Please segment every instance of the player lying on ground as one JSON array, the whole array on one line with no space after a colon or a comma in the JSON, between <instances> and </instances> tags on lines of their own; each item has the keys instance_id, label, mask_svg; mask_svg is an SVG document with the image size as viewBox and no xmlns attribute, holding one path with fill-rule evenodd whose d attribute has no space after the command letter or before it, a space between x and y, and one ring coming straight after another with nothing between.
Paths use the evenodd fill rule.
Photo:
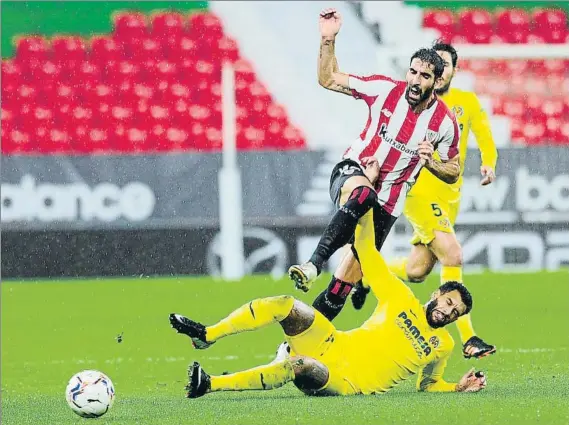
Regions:
<instances>
[{"instance_id":1,"label":"player lying on ground","mask_svg":"<svg viewBox=\"0 0 569 425\"><path fill-rule=\"evenodd\" d=\"M442 180L452 184L458 179L460 172L458 149L459 132L456 120L448 109L434 94L435 85L443 73L444 63L433 49L420 49L411 58L405 81L396 81L384 76L359 77L340 72L334 51L335 38L341 27L341 16L333 9L325 9L320 16L321 43L318 70L319 83L325 88L363 100L368 106L367 124L361 134L345 153L343 159L333 170L330 185L330 195L338 210L331 219L309 261L301 265L295 265L290 268L289 275L299 289L308 291L326 263L334 252L351 241L358 220L377 203L380 208L374 208L376 244L380 248L396 219L402 212L406 195L421 169L425 167ZM331 320L339 313L347 295L358 280L349 280L338 269L327 289L316 298L313 306ZM363 167L372 162L377 168L377 178L373 181L367 178ZM348 254L350 264L358 264L350 250ZM438 160L433 157L435 149L438 153Z\"/></svg>"},{"instance_id":2,"label":"player lying on ground","mask_svg":"<svg viewBox=\"0 0 569 425\"><path fill-rule=\"evenodd\" d=\"M357 251L366 280L379 302L372 316L360 327L346 332L336 330L333 324L319 312L290 296L279 296L254 300L238 309L216 324L207 327L178 314L170 314L170 323L177 331L190 337L196 348L206 348L223 337L247 331L252 331L274 323L280 324L294 353L291 358L228 375L212 376L206 373L197 362L190 366L186 397L195 398L214 391L268 390L277 388L291 381L302 391L311 395L339 395L372 394L385 392L418 372L417 390L421 391L444 392L476 392L486 387L486 379L483 374L470 371L457 383L445 382L443 373L453 348L453 339L444 327L470 311L473 299L465 286L456 282L449 282L438 289L426 305L422 305L407 286L390 272L376 247L373 215L370 210L362 220L356 231L354 247Z\"/></svg>"},{"instance_id":3,"label":"player lying on ground","mask_svg":"<svg viewBox=\"0 0 569 425\"><path fill-rule=\"evenodd\" d=\"M441 284L450 281L462 282L462 250L454 232L454 226L459 209L462 183L462 170L459 180L453 184L448 184L437 178L427 169L421 173L406 199L403 213L413 226L414 234L411 242L413 246L409 257L396 260L389 264L390 269L402 280L414 282L423 282L438 261L441 263ZM451 45L436 41L433 47L444 61L445 67L439 86L435 91L440 98L454 113L461 129L460 146L460 163L464 164L466 156L469 134L472 129L481 152L481 163L482 185L488 185L494 181L497 152L492 136L488 118L475 93L450 87L457 70L458 54ZM463 345L463 353L465 357L482 357L496 352L495 346L486 343L475 334L469 314L456 321ZM356 286L352 295L355 308L361 308L368 289L361 284ZM359 270L354 269L352 279L359 279Z\"/></svg>"}]
</instances>

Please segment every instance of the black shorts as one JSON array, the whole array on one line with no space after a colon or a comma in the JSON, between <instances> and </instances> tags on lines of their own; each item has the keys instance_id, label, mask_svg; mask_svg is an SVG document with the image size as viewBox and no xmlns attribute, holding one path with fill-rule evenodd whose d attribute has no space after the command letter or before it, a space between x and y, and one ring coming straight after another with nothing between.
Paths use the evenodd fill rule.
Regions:
<instances>
[{"instance_id":1,"label":"black shorts","mask_svg":"<svg viewBox=\"0 0 569 425\"><path fill-rule=\"evenodd\" d=\"M338 209L340 200L342 187L346 181L353 176L365 176L364 171L358 163L350 159L345 159L338 163L334 168L331 175L329 192L336 209ZM386 212L382 206L378 202L373 209L373 214L376 242L376 248L380 251L391 229L397 218ZM350 242L353 243L353 236ZM352 249L356 256L355 250Z\"/></svg>"},{"instance_id":2,"label":"black shorts","mask_svg":"<svg viewBox=\"0 0 569 425\"><path fill-rule=\"evenodd\" d=\"M350 159L346 159L338 163L334 168L331 174L329 193L336 209L341 205L339 205L341 194L341 190L344 184L350 177L357 176L361 176L366 177L364 171L358 163Z\"/></svg>"}]
</instances>

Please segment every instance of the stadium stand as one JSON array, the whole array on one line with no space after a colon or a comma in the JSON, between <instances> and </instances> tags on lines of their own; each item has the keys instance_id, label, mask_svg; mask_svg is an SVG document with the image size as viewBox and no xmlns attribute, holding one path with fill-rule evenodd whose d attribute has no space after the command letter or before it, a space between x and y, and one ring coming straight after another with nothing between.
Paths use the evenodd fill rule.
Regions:
<instances>
[{"instance_id":1,"label":"stadium stand","mask_svg":"<svg viewBox=\"0 0 569 425\"><path fill-rule=\"evenodd\" d=\"M15 39L15 57L2 60L2 154L119 154L173 151L220 151L221 143L221 66L224 61L233 62L236 74L237 130L237 147L241 150L269 149L292 150L305 148L305 138L301 131L291 123L285 108L274 100L269 91L256 75L253 65L241 56L237 42L225 34L221 20L207 10L188 14L169 11L148 14L137 11L122 11L113 15L113 29L111 33L87 38L76 35L24 35Z\"/></svg>"},{"instance_id":2,"label":"stadium stand","mask_svg":"<svg viewBox=\"0 0 569 425\"><path fill-rule=\"evenodd\" d=\"M550 144L569 144L569 31L568 20L569 4L560 2L544 7L537 2L516 3L516 7L501 7L503 2L452 2L409 1L392 3L390 8L374 2L361 3L361 13L368 24L373 22L378 25L382 41L389 44L402 43L404 37L440 38L459 47L474 45L502 46L507 49L509 45L534 45L567 46L567 56L559 58L514 58L492 57L463 59L458 62L461 70L472 74L474 78L473 90L479 95L490 99L493 116L503 116L509 118L512 143L521 145ZM399 22L404 15L407 24L403 27Z\"/></svg>"}]
</instances>

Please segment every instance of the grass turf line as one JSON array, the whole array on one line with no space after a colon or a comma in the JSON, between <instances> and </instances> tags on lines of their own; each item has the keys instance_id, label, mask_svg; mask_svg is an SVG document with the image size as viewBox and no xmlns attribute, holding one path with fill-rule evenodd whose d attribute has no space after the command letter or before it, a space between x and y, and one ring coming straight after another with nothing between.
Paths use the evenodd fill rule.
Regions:
<instances>
[{"instance_id":1,"label":"grass turf line","mask_svg":"<svg viewBox=\"0 0 569 425\"><path fill-rule=\"evenodd\" d=\"M68 409L63 394L67 380L76 372L90 368L102 370L113 379L117 393L116 403L108 414L96 421L102 424L305 424L399 424L434 423L440 425L464 422L471 424L568 424L569 416L566 401L569 394L569 372L567 368L569 353L566 325L569 321L569 273L485 274L469 276L467 281L474 298L473 321L480 336L498 345L499 353L485 360L462 360L457 332L451 329L457 343L445 377L454 382L473 365L487 372L489 384L487 390L478 394L417 394L413 378L385 395L372 397L308 398L290 384L276 391L213 394L198 400L184 400L185 370L190 361L197 360L212 374L238 370L269 362L282 336L278 326L227 338L204 351L195 351L188 340L170 329L167 319L169 312L179 312L207 324L218 320L255 297L289 293L310 303L327 281L324 276L309 295L294 291L288 280L274 281L267 277L249 277L238 283L215 282L208 278L120 279L88 281L4 282L2 286L2 423L8 425L75 424L84 422ZM375 304L371 297L363 311L356 312L349 304L335 323L340 330L360 325L369 315ZM437 286L437 276L425 284L412 286L423 301ZM124 331L123 343L117 343L115 336Z\"/></svg>"}]
</instances>

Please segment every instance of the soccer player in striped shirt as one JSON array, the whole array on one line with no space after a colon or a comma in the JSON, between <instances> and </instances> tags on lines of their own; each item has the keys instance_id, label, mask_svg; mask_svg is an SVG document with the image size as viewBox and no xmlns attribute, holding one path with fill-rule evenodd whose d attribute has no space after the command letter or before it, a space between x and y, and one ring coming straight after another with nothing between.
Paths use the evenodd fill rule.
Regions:
<instances>
[{"instance_id":1,"label":"soccer player in striped shirt","mask_svg":"<svg viewBox=\"0 0 569 425\"><path fill-rule=\"evenodd\" d=\"M334 9L325 9L320 15L321 42L318 69L319 83L326 88L364 101L368 107L367 121L363 131L350 146L332 172L330 187L331 198L339 209L332 218L309 261L300 265L293 265L289 270L289 275L299 289L307 292L325 264L334 252L352 240L358 220L378 203L382 208L374 208L376 246L379 250L396 219L402 213L406 196L422 168L426 168L436 177L447 183L455 183L460 175L458 144L460 134L455 117L433 91L442 75L445 63L433 49L421 49L412 56L405 81L397 81L381 75L361 77L340 72L334 51L335 38L341 27L341 15ZM361 273L354 252L349 252L334 276L327 289L318 296L313 306L331 320L340 312L350 291L359 278L354 280L353 276ZM436 160L433 156L435 150L439 154Z\"/></svg>"},{"instance_id":2,"label":"soccer player in striped shirt","mask_svg":"<svg viewBox=\"0 0 569 425\"><path fill-rule=\"evenodd\" d=\"M441 263L440 284L450 281L462 282L462 250L454 232L454 225L458 214L461 196L462 174L455 184L447 184L434 177L430 172L426 171L421 174L406 200L403 213L413 227L412 249L408 257L395 259L389 264L391 271L403 280L418 283L423 282L437 262ZM455 115L461 131L460 144L460 163L464 164L466 156L469 134L472 129L481 153L481 185L485 186L494 182L497 152L493 139L488 118L475 93L450 87L457 69L458 55L453 46L442 42L437 42L432 46L446 63L442 79L435 91ZM485 342L475 333L469 313L456 322L463 345L463 354L465 358L475 357L480 358L496 352L496 347ZM358 309L362 307L369 289L358 283L351 294L354 307Z\"/></svg>"}]
</instances>

